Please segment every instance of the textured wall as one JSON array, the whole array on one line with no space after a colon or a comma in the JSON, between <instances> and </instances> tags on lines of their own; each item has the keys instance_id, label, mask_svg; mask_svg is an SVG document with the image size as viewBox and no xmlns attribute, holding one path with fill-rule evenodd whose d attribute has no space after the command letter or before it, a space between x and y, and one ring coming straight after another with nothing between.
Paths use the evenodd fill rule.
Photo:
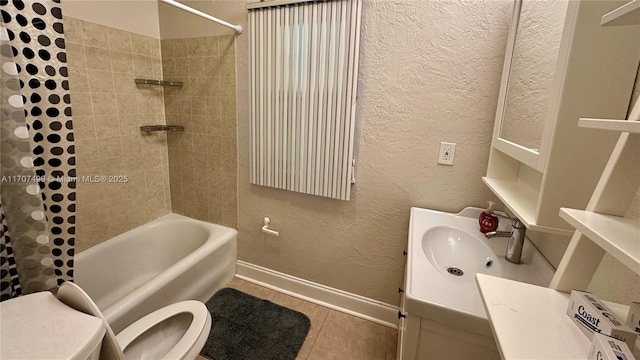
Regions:
<instances>
[{"instance_id":1,"label":"textured wall","mask_svg":"<svg viewBox=\"0 0 640 360\"><path fill-rule=\"evenodd\" d=\"M521 9L512 61L505 109L501 133L501 137L532 149L540 149L543 129L547 114L560 43L568 1L564 0L538 0L536 1L523 1Z\"/></svg>"},{"instance_id":2,"label":"textured wall","mask_svg":"<svg viewBox=\"0 0 640 360\"><path fill-rule=\"evenodd\" d=\"M168 134L171 203L173 212L194 218L237 228L237 160L235 89L235 41L233 36L209 36L178 39L162 39L162 58L164 79L182 81L185 85L181 87L169 87L165 89L165 109L167 124L181 125L185 127L185 133Z\"/></svg>"},{"instance_id":3,"label":"textured wall","mask_svg":"<svg viewBox=\"0 0 640 360\"><path fill-rule=\"evenodd\" d=\"M95 183L79 182L77 186L77 200L76 247L80 251L170 212L168 160L166 137L162 132L144 136L138 126L164 123L163 88L155 86L136 86L134 78L161 78L160 41L153 38L72 18L65 15L64 21L76 146L77 176L127 176L127 183Z\"/></svg>"},{"instance_id":4,"label":"textured wall","mask_svg":"<svg viewBox=\"0 0 640 360\"><path fill-rule=\"evenodd\" d=\"M249 129L246 51L246 38L240 37L238 49L246 54L238 56L239 186L239 257L243 260L337 288L389 303L398 303L397 288L403 283L404 263L402 252L406 247L410 206L417 206L448 211L457 211L468 205L482 206L492 195L480 181L486 169L511 6L511 2L471 1L365 1L364 5L356 134L357 181L350 203L249 185ZM451 167L436 165L439 141L458 142L455 165ZM282 231L279 238L264 235L260 230L262 218L267 215L271 217L273 228Z\"/></svg>"}]
</instances>

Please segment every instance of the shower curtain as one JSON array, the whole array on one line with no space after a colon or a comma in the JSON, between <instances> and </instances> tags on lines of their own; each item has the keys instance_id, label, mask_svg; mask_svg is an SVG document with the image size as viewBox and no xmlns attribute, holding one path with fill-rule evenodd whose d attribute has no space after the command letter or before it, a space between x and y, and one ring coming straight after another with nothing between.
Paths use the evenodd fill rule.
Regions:
<instances>
[{"instance_id":1,"label":"shower curtain","mask_svg":"<svg viewBox=\"0 0 640 360\"><path fill-rule=\"evenodd\" d=\"M2 221L0 232L0 300L36 291L53 290L65 280L72 280L75 233L75 154L67 67L61 10L58 0L30 1L0 1L0 13L2 20L0 35L0 215Z\"/></svg>"}]
</instances>

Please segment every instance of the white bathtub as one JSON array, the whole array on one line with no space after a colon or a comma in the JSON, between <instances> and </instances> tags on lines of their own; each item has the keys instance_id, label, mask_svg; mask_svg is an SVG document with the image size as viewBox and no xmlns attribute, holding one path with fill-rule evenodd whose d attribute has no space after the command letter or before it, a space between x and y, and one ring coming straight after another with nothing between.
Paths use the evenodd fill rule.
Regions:
<instances>
[{"instance_id":1,"label":"white bathtub","mask_svg":"<svg viewBox=\"0 0 640 360\"><path fill-rule=\"evenodd\" d=\"M104 314L116 334L141 317L164 306L183 300L194 299L204 302L230 281L235 272L235 263L237 255L237 230L197 220L175 214L169 214L106 241L75 255L74 281L89 294Z\"/></svg>"}]
</instances>

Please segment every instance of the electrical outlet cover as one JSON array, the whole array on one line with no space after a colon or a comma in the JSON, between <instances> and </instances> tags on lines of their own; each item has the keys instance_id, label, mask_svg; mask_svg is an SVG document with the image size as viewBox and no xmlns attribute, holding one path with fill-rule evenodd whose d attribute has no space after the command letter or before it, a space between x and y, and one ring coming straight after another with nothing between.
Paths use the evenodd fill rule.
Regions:
<instances>
[{"instance_id":1,"label":"electrical outlet cover","mask_svg":"<svg viewBox=\"0 0 640 360\"><path fill-rule=\"evenodd\" d=\"M449 165L453 165L455 153L456 143L445 142L441 142L440 147L438 159L438 164Z\"/></svg>"}]
</instances>

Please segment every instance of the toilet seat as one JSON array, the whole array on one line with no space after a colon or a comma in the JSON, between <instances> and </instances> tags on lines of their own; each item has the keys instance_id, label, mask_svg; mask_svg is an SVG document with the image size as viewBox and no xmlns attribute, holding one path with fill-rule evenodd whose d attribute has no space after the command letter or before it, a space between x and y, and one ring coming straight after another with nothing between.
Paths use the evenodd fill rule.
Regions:
<instances>
[{"instance_id":1,"label":"toilet seat","mask_svg":"<svg viewBox=\"0 0 640 360\"><path fill-rule=\"evenodd\" d=\"M184 314L191 315L191 320L187 329L177 343L171 347L169 351L162 356L163 359L191 359L196 357L206 342L211 326L211 316L205 305L199 301L191 300L187 300L167 306L149 314L138 320L126 328L116 336L117 342L122 350L126 359L137 359L142 358L137 355L131 356L128 352L130 345L143 336L148 334L148 331L165 321L172 319L177 315ZM142 347L151 348L158 345L154 343L152 343ZM146 342L142 340L139 342Z\"/></svg>"},{"instance_id":2,"label":"toilet seat","mask_svg":"<svg viewBox=\"0 0 640 360\"><path fill-rule=\"evenodd\" d=\"M161 359L194 359L203 347L208 337L211 326L211 316L205 305L199 301L189 300L180 302L167 306L149 314L138 320L115 336L110 326L97 306L89 296L76 284L69 282L65 282L60 287L56 295L60 301L77 310L101 318L106 328L100 359L105 360L123 360L131 358L140 359L149 357ZM158 354L158 339L168 340L159 347L164 351ZM175 339L174 343L169 339Z\"/></svg>"}]
</instances>

